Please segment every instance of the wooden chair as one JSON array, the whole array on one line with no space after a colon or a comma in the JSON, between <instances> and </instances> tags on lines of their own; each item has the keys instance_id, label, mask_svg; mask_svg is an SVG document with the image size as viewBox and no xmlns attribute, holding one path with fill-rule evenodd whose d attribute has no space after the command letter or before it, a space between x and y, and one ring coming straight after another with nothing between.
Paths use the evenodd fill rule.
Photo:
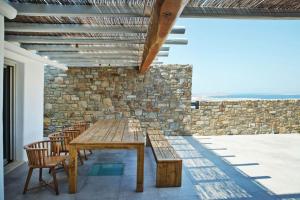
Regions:
<instances>
[{"instance_id":1,"label":"wooden chair","mask_svg":"<svg viewBox=\"0 0 300 200\"><path fill-rule=\"evenodd\" d=\"M58 186L56 177L56 173L55 168L60 165L63 165L64 168L67 173L67 169L65 161L66 161L66 157L57 155L57 149L54 148L57 146L52 143L56 142L60 142L58 141L52 141L48 140L50 141L39 141L25 146L24 148L26 151L28 158L28 163L29 169L24 188L23 193L24 194L29 190L28 187L30 180L32 175L33 169L39 169L39 176L40 186L38 187L45 186L49 186L55 190L57 196L59 193ZM49 183L45 182L42 178L42 172L43 168L47 168L51 170L51 173L53 178L53 182ZM30 188L33 189L35 188Z\"/></svg>"},{"instance_id":2,"label":"wooden chair","mask_svg":"<svg viewBox=\"0 0 300 200\"><path fill-rule=\"evenodd\" d=\"M83 122L79 122L74 125L64 129L65 130L78 130L80 133L81 134L86 130L87 130L89 125L87 124L89 123ZM83 152L85 160L87 160L87 156L86 151L84 148ZM92 154L92 152L93 151L89 150L90 154Z\"/></svg>"},{"instance_id":3,"label":"wooden chair","mask_svg":"<svg viewBox=\"0 0 300 200\"><path fill-rule=\"evenodd\" d=\"M76 129L80 130L80 133L82 133L86 130L88 129L88 123L84 122L77 122L76 124L72 126L75 130Z\"/></svg>"},{"instance_id":4,"label":"wooden chair","mask_svg":"<svg viewBox=\"0 0 300 200\"><path fill-rule=\"evenodd\" d=\"M80 132L81 131L77 129L73 129L72 127L64 129L63 130L62 135L64 136L65 140L65 144L67 152L69 152L69 146L70 142L81 134ZM77 151L79 159L81 164L83 165L83 161L82 157L80 153L80 152L79 148Z\"/></svg>"},{"instance_id":5,"label":"wooden chair","mask_svg":"<svg viewBox=\"0 0 300 200\"><path fill-rule=\"evenodd\" d=\"M77 122L76 124L72 126L72 128L80 130L80 134L87 130L89 128L89 124L86 122ZM86 160L87 160L86 150L84 150L85 161ZM92 154L92 150L89 150L90 154Z\"/></svg>"},{"instance_id":6,"label":"wooden chair","mask_svg":"<svg viewBox=\"0 0 300 200\"><path fill-rule=\"evenodd\" d=\"M57 133L51 133L48 137L52 143L52 149L54 149L54 152L53 150L52 155L61 155L61 153L64 153L66 156L69 151L67 143L67 136L65 136L61 133L59 132L55 132Z\"/></svg>"}]
</instances>

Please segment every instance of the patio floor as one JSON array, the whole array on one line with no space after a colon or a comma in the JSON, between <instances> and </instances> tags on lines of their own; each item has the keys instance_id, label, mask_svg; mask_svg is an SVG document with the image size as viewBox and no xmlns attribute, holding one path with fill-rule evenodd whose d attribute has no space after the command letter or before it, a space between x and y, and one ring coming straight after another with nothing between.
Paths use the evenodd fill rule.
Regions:
<instances>
[{"instance_id":1,"label":"patio floor","mask_svg":"<svg viewBox=\"0 0 300 200\"><path fill-rule=\"evenodd\" d=\"M95 151L88 159L83 166L79 166L78 179L78 194L68 194L68 187L67 176L62 172L58 172L60 195L56 196L53 191L45 188L40 190L29 191L26 195L21 195L28 168L25 164L5 176L5 200L19 200L23 199L38 200L56 199L71 200L80 199L84 200L105 199L149 199L153 200L158 199L186 200L203 199L257 199L261 200L276 199L300 199L300 135L255 135L251 136L240 136L174 137L168 138L184 162L182 188L155 188L155 162L150 148L146 148L145 163L145 172L144 193L135 193L135 186L136 160L135 151L127 151L109 150ZM124 174L120 176L87 176L94 163L125 163ZM32 185L37 183L38 169L30 181ZM46 170L44 174L48 176Z\"/></svg>"}]
</instances>

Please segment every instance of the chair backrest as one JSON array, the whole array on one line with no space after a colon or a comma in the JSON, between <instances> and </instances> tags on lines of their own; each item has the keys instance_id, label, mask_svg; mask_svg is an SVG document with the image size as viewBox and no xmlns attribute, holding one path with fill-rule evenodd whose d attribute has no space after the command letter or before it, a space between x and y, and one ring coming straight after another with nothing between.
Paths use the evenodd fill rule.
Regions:
<instances>
[{"instance_id":1,"label":"chair backrest","mask_svg":"<svg viewBox=\"0 0 300 200\"><path fill-rule=\"evenodd\" d=\"M63 133L59 132L55 132L57 133L52 133L48 135L49 138L51 142L51 149L55 151L52 152L52 155L60 155L60 152L66 152L68 151L67 148L68 139L67 136L64 136Z\"/></svg>"},{"instance_id":2,"label":"chair backrest","mask_svg":"<svg viewBox=\"0 0 300 200\"><path fill-rule=\"evenodd\" d=\"M28 159L28 165L30 166L37 167L41 167L45 166L45 157L47 157L51 156L51 152L55 150L51 149L51 141L47 140L48 141L41 141L35 142L25 146L24 148L26 151Z\"/></svg>"},{"instance_id":3,"label":"chair backrest","mask_svg":"<svg viewBox=\"0 0 300 200\"><path fill-rule=\"evenodd\" d=\"M76 129L73 129L69 128L67 129L63 129L63 133L62 131L63 136L67 139L65 141L66 145L69 145L70 142L81 134L80 130Z\"/></svg>"},{"instance_id":4,"label":"chair backrest","mask_svg":"<svg viewBox=\"0 0 300 200\"><path fill-rule=\"evenodd\" d=\"M72 126L75 130L76 129L80 130L80 133L82 133L86 130L88 129L88 123L84 122L77 122L76 124Z\"/></svg>"}]
</instances>

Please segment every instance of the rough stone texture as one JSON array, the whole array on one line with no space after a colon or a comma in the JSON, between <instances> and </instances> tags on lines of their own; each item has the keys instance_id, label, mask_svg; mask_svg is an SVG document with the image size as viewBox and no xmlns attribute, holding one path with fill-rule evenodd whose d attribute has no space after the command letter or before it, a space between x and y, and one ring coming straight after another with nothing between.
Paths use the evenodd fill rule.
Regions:
<instances>
[{"instance_id":1,"label":"rough stone texture","mask_svg":"<svg viewBox=\"0 0 300 200\"><path fill-rule=\"evenodd\" d=\"M98 119L109 118L122 118L135 117L141 121L141 125L144 131L148 127L156 127L160 126L166 135L186 135L190 134L191 117L191 107L190 109L191 95L192 67L189 65L162 65L160 66L154 66L145 75L139 74L137 69L131 68L69 68L67 72L50 67L45 68L44 130L46 135L50 132L60 130L62 126L69 125L82 120L93 122Z\"/></svg>"},{"instance_id":2,"label":"rough stone texture","mask_svg":"<svg viewBox=\"0 0 300 200\"><path fill-rule=\"evenodd\" d=\"M192 133L200 135L220 135L231 134L235 135L240 134L257 134L280 133L300 133L300 100L258 100L252 101L243 100L241 101L201 101L199 109L192 109Z\"/></svg>"}]
</instances>

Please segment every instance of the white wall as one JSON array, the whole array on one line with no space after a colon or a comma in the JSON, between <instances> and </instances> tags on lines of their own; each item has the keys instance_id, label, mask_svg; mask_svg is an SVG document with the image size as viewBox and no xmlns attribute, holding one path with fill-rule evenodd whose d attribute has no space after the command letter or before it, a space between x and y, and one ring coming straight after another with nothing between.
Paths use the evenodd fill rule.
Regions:
<instances>
[{"instance_id":1,"label":"white wall","mask_svg":"<svg viewBox=\"0 0 300 200\"><path fill-rule=\"evenodd\" d=\"M4 200L4 178L3 159L3 121L2 117L3 109L3 68L4 55L3 57L4 49L4 18L0 13L0 200Z\"/></svg>"},{"instance_id":2,"label":"white wall","mask_svg":"<svg viewBox=\"0 0 300 200\"><path fill-rule=\"evenodd\" d=\"M4 48L4 58L15 61L17 65L16 68L16 135L16 160L27 160L25 150L24 152L23 146L32 142L44 139L43 138L43 103L44 81L44 64L31 58L25 56L16 51L12 51L11 49Z\"/></svg>"}]
</instances>

